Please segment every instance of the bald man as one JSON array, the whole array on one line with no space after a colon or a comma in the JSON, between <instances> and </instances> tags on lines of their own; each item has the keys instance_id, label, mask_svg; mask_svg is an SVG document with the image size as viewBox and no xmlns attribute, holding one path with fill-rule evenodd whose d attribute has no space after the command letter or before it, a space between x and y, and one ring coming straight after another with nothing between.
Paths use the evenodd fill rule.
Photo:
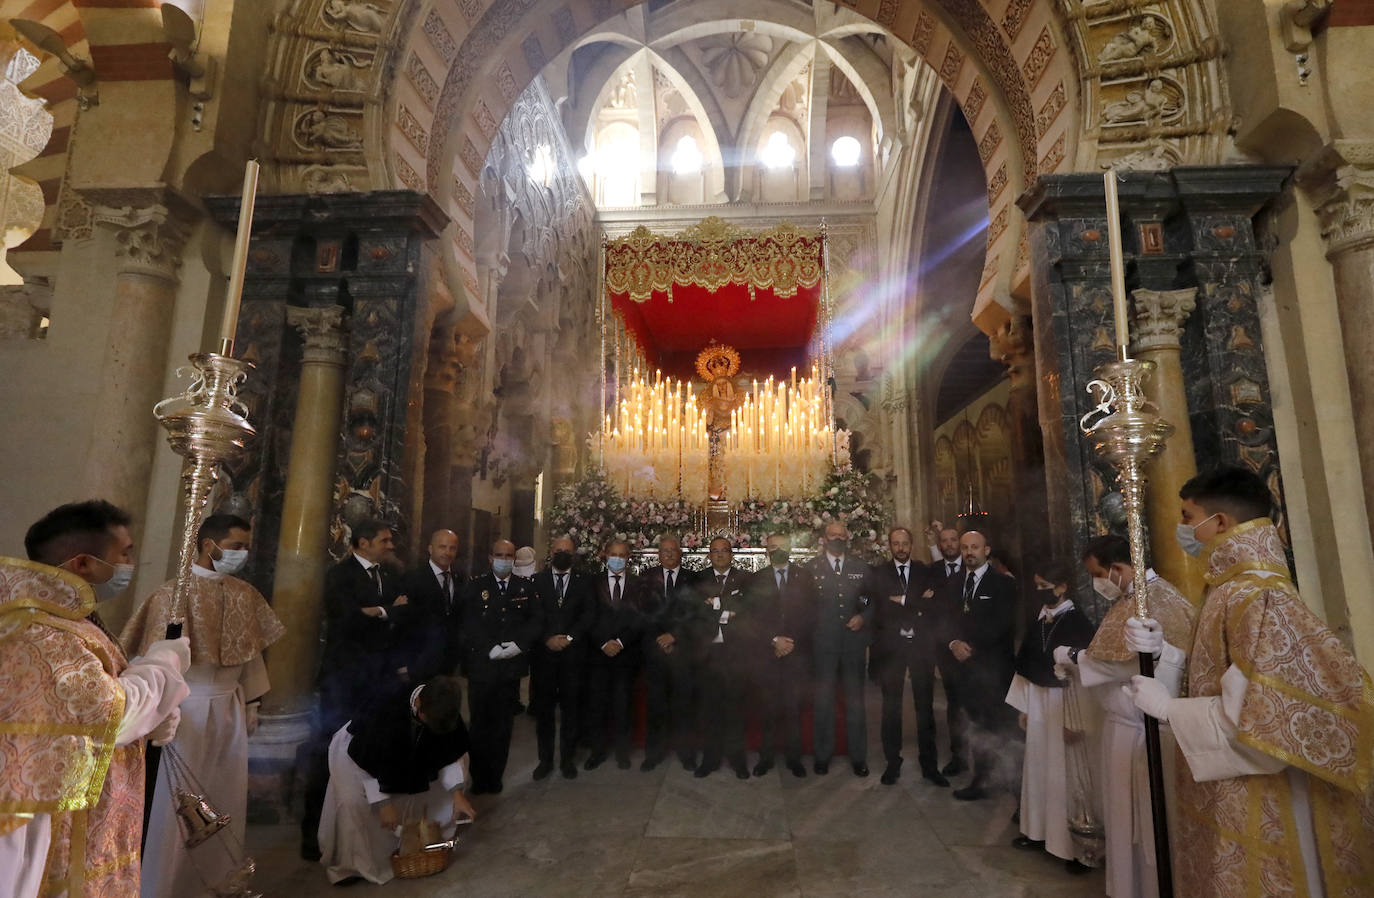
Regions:
<instances>
[{"instance_id":1,"label":"bald man","mask_svg":"<svg viewBox=\"0 0 1374 898\"><path fill-rule=\"evenodd\" d=\"M455 674L459 664L460 604L466 579L454 568L459 549L459 538L453 530L439 529L431 535L426 551L427 559L407 575L401 591L409 600L407 605L392 609L396 668L407 671L408 680L417 685L435 676Z\"/></svg>"},{"instance_id":2,"label":"bald man","mask_svg":"<svg viewBox=\"0 0 1374 898\"><path fill-rule=\"evenodd\" d=\"M461 617L464 674L469 678L471 722L471 795L501 792L521 680L529 671L528 655L543 627L532 581L513 575L515 545L507 539L493 542L490 554L491 571L471 581L464 594Z\"/></svg>"},{"instance_id":3,"label":"bald man","mask_svg":"<svg viewBox=\"0 0 1374 898\"><path fill-rule=\"evenodd\" d=\"M955 662L953 685L958 700L979 732L970 740L973 746L974 775L971 784L954 792L955 799L967 801L990 797L997 787L1012 789L1016 773L1001 763L1009 732L1009 723L1015 720L1004 700L1014 673L1017 591L1014 579L999 573L990 565L991 547L984 533L972 529L961 536L962 574L949 579L945 588L945 619L942 638Z\"/></svg>"}]
</instances>

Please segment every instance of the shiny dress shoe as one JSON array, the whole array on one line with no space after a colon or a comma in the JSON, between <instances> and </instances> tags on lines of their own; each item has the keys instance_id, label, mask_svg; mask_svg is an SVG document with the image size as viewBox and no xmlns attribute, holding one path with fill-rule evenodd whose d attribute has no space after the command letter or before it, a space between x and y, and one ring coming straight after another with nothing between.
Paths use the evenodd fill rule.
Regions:
<instances>
[{"instance_id":1,"label":"shiny dress shoe","mask_svg":"<svg viewBox=\"0 0 1374 898\"><path fill-rule=\"evenodd\" d=\"M683 753L678 755L679 760L684 770L693 771L696 766L695 753Z\"/></svg>"},{"instance_id":2,"label":"shiny dress shoe","mask_svg":"<svg viewBox=\"0 0 1374 898\"><path fill-rule=\"evenodd\" d=\"M922 776L925 781L929 782L938 787L949 787L949 780L937 770L932 769L923 772Z\"/></svg>"},{"instance_id":3,"label":"shiny dress shoe","mask_svg":"<svg viewBox=\"0 0 1374 898\"><path fill-rule=\"evenodd\" d=\"M860 764L853 764L852 767L854 775L858 777L868 777L870 772L866 764L858 763Z\"/></svg>"},{"instance_id":4,"label":"shiny dress shoe","mask_svg":"<svg viewBox=\"0 0 1374 898\"><path fill-rule=\"evenodd\" d=\"M658 759L647 758L640 764L640 772L650 772L656 767L659 762Z\"/></svg>"},{"instance_id":5,"label":"shiny dress shoe","mask_svg":"<svg viewBox=\"0 0 1374 898\"><path fill-rule=\"evenodd\" d=\"M1035 840L1023 835L1021 835L1012 840L1012 846L1019 849L1028 850L1039 850L1043 848L1046 843L1042 840Z\"/></svg>"},{"instance_id":6,"label":"shiny dress shoe","mask_svg":"<svg viewBox=\"0 0 1374 898\"><path fill-rule=\"evenodd\" d=\"M704 762L694 770L694 778L705 778L717 770L719 766L719 761L714 766Z\"/></svg>"},{"instance_id":7,"label":"shiny dress shoe","mask_svg":"<svg viewBox=\"0 0 1374 898\"><path fill-rule=\"evenodd\" d=\"M818 775L827 775L829 770L829 763L818 761L814 763L813 768L814 772Z\"/></svg>"},{"instance_id":8,"label":"shiny dress shoe","mask_svg":"<svg viewBox=\"0 0 1374 898\"><path fill-rule=\"evenodd\" d=\"M1065 863L1065 867L1067 872L1074 875L1081 875L1091 872L1093 868L1083 864L1075 859L1068 859Z\"/></svg>"},{"instance_id":9,"label":"shiny dress shoe","mask_svg":"<svg viewBox=\"0 0 1374 898\"><path fill-rule=\"evenodd\" d=\"M533 780L540 781L548 777L552 771L553 767L552 762L540 762L533 772Z\"/></svg>"},{"instance_id":10,"label":"shiny dress shoe","mask_svg":"<svg viewBox=\"0 0 1374 898\"><path fill-rule=\"evenodd\" d=\"M741 763L731 765L738 779L746 780L750 778L750 772L747 766L744 762L739 762Z\"/></svg>"},{"instance_id":11,"label":"shiny dress shoe","mask_svg":"<svg viewBox=\"0 0 1374 898\"><path fill-rule=\"evenodd\" d=\"M607 760L607 754L595 754L588 758L584 765L584 769L589 771L595 769Z\"/></svg>"},{"instance_id":12,"label":"shiny dress shoe","mask_svg":"<svg viewBox=\"0 0 1374 898\"><path fill-rule=\"evenodd\" d=\"M940 772L947 777L953 777L964 773L967 769L966 765L960 760L956 758L950 761Z\"/></svg>"},{"instance_id":13,"label":"shiny dress shoe","mask_svg":"<svg viewBox=\"0 0 1374 898\"><path fill-rule=\"evenodd\" d=\"M988 794L981 785L972 784L964 788L956 790L952 793L954 798L961 801L972 801L981 800L988 797Z\"/></svg>"},{"instance_id":14,"label":"shiny dress shoe","mask_svg":"<svg viewBox=\"0 0 1374 898\"><path fill-rule=\"evenodd\" d=\"M789 771L796 777L801 778L805 778L806 774L805 768L800 761L792 760L793 761L788 761L786 765Z\"/></svg>"},{"instance_id":15,"label":"shiny dress shoe","mask_svg":"<svg viewBox=\"0 0 1374 898\"><path fill-rule=\"evenodd\" d=\"M562 776L566 779L575 779L578 774L575 764L570 762L562 765L561 770Z\"/></svg>"},{"instance_id":16,"label":"shiny dress shoe","mask_svg":"<svg viewBox=\"0 0 1374 898\"><path fill-rule=\"evenodd\" d=\"M622 758L617 758L617 767L622 770L627 770L631 768L631 760L627 757Z\"/></svg>"},{"instance_id":17,"label":"shiny dress shoe","mask_svg":"<svg viewBox=\"0 0 1374 898\"><path fill-rule=\"evenodd\" d=\"M898 781L900 774L900 762L894 762L887 765L881 777L881 782L885 785L894 785Z\"/></svg>"},{"instance_id":18,"label":"shiny dress shoe","mask_svg":"<svg viewBox=\"0 0 1374 898\"><path fill-rule=\"evenodd\" d=\"M768 774L773 767L773 762L760 760L753 769L753 775L756 777L762 777Z\"/></svg>"}]
</instances>

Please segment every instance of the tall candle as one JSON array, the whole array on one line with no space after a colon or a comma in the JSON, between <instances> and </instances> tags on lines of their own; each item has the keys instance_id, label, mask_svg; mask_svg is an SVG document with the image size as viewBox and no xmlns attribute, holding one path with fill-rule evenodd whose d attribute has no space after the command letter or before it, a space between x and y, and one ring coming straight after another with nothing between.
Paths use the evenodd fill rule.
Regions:
<instances>
[{"instance_id":1,"label":"tall candle","mask_svg":"<svg viewBox=\"0 0 1374 898\"><path fill-rule=\"evenodd\" d=\"M229 282L221 327L220 355L232 356L242 295L260 165L254 160L246 162L242 191L242 196Z\"/></svg>"},{"instance_id":2,"label":"tall candle","mask_svg":"<svg viewBox=\"0 0 1374 898\"><path fill-rule=\"evenodd\" d=\"M1120 216L1116 174L1114 170L1108 170L1103 174L1106 202L1107 228L1109 252L1111 285L1114 315L1115 334L1118 356L1121 360L1129 360L1129 333L1128 310L1124 276L1124 262L1120 229Z\"/></svg>"}]
</instances>

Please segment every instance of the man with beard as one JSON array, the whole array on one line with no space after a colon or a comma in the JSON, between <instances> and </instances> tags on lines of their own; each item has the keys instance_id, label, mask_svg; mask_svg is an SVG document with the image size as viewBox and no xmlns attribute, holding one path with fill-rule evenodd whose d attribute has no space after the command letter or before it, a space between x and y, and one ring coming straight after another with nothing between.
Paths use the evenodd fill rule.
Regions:
<instances>
[{"instance_id":1,"label":"man with beard","mask_svg":"<svg viewBox=\"0 0 1374 898\"><path fill-rule=\"evenodd\" d=\"M578 738L583 679L586 673L587 644L596 613L596 599L591 578L572 570L576 556L576 546L571 538L564 536L551 542L550 565L536 574L533 581L543 627L540 639L533 648L531 664L531 707L535 715L538 752L538 764L533 774L534 780L543 780L553 769L556 716L561 714L559 748L560 771L567 780L578 776L574 758Z\"/></svg>"}]
</instances>

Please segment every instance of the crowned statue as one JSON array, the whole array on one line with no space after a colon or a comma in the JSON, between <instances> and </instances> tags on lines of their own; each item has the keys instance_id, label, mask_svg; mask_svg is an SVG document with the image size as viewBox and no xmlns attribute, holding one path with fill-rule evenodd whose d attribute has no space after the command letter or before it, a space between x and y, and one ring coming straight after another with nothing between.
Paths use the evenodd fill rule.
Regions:
<instances>
[{"instance_id":1,"label":"crowned statue","mask_svg":"<svg viewBox=\"0 0 1374 898\"><path fill-rule=\"evenodd\" d=\"M708 412L707 428L711 431L718 432L729 430L731 425L731 413L741 405L743 398L732 379L739 373L741 361L739 353L732 346L712 343L699 353L696 363L696 369L701 378L709 384L709 389L703 391L702 407Z\"/></svg>"}]
</instances>

